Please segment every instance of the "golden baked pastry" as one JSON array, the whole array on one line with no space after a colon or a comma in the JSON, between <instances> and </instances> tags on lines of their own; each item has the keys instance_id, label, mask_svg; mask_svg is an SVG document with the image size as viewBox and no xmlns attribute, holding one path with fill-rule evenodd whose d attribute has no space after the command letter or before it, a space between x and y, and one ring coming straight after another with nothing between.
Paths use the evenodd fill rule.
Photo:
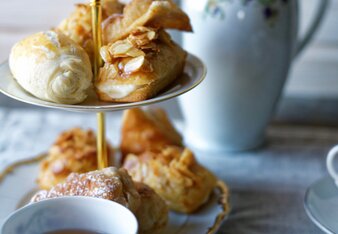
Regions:
<instances>
[{"instance_id":1,"label":"golden baked pastry","mask_svg":"<svg viewBox=\"0 0 338 234\"><path fill-rule=\"evenodd\" d=\"M123 116L121 131L121 138L120 149L124 157L128 154L132 153L138 155L144 152L149 151L159 151L165 147L169 145L179 146L183 146L182 142L182 138L176 130L170 121L166 113L163 109L156 108L152 109L143 110L139 108L135 108L124 111Z\"/></svg>"},{"instance_id":2,"label":"golden baked pastry","mask_svg":"<svg viewBox=\"0 0 338 234\"><path fill-rule=\"evenodd\" d=\"M135 186L140 196L141 200L141 204L138 210L136 211L135 216L137 217L139 224L139 234L153 234L160 233L164 229L167 224L168 220L168 213L169 211L167 206L163 199L152 189L148 186L142 183L135 182Z\"/></svg>"},{"instance_id":3,"label":"golden baked pastry","mask_svg":"<svg viewBox=\"0 0 338 234\"><path fill-rule=\"evenodd\" d=\"M88 172L83 174L73 173L69 175L64 183L60 183L48 190L43 190L38 192L32 197L31 202L36 202L52 198L67 196L87 196L105 199L117 202L131 210L135 215L138 220L140 234L152 234L159 233L166 226L168 219L168 208L164 201L149 187L142 183L134 183L125 169L119 169L112 167L97 171Z\"/></svg>"},{"instance_id":4,"label":"golden baked pastry","mask_svg":"<svg viewBox=\"0 0 338 234\"><path fill-rule=\"evenodd\" d=\"M40 164L40 169L37 182L41 189L49 189L59 183L64 181L69 174L73 172L79 173L83 173L97 169L97 158L96 137L92 130L83 130L79 128L74 128L60 134L60 135L50 149L47 156ZM108 154L110 159L112 159L113 154L113 150L108 144ZM110 165L114 163L110 160Z\"/></svg>"},{"instance_id":5,"label":"golden baked pastry","mask_svg":"<svg viewBox=\"0 0 338 234\"><path fill-rule=\"evenodd\" d=\"M192 29L189 18L172 0L133 0L128 4L127 4L123 10L123 14L119 15L113 15L107 18L103 23L103 32L104 45L125 38L138 27L143 26L157 28L176 29L186 31L192 31Z\"/></svg>"},{"instance_id":6,"label":"golden baked pastry","mask_svg":"<svg viewBox=\"0 0 338 234\"><path fill-rule=\"evenodd\" d=\"M92 84L92 73L90 61L88 56L84 49L64 34L58 31L46 31L32 35L15 44L12 49L9 60L9 66L14 77L24 90L41 99L57 103L70 104L78 104L86 99L88 90Z\"/></svg>"},{"instance_id":7,"label":"golden baked pastry","mask_svg":"<svg viewBox=\"0 0 338 234\"><path fill-rule=\"evenodd\" d=\"M113 167L109 167L99 171L93 171L81 174L75 173L70 174L64 183L60 183L48 190L43 190L34 195L31 201L36 202L52 198L67 196L84 196L95 197L114 201L128 208L133 212L136 212L139 208L141 199L139 193L138 193L132 180L125 169L118 169Z\"/></svg>"},{"instance_id":8,"label":"golden baked pastry","mask_svg":"<svg viewBox=\"0 0 338 234\"><path fill-rule=\"evenodd\" d=\"M160 153L146 152L138 156L132 154L128 155L124 162L123 167L127 169L133 180L145 183L153 189L164 199L171 210L186 213L191 213L195 211L208 200L211 193L215 187L217 181L215 176L197 162L192 152L188 149L186 149L172 146L164 148Z\"/></svg>"},{"instance_id":9,"label":"golden baked pastry","mask_svg":"<svg viewBox=\"0 0 338 234\"><path fill-rule=\"evenodd\" d=\"M135 102L145 100L154 96L166 87L182 74L185 63L186 53L183 49L174 43L166 32L162 30L156 30L151 28L139 27L132 32L126 39L117 41L101 48L101 55L105 63L104 67L100 69L99 77L95 82L95 87L98 95L101 100L111 102Z\"/></svg>"},{"instance_id":10,"label":"golden baked pastry","mask_svg":"<svg viewBox=\"0 0 338 234\"><path fill-rule=\"evenodd\" d=\"M92 28L91 7L87 4L77 4L73 13L67 18L62 21L57 28L57 29L61 31L68 36L77 43L84 48L90 57L92 62L94 58L93 43L92 32ZM124 6L117 0L103 0L102 3L102 18L105 19L114 14L118 14L122 12Z\"/></svg>"},{"instance_id":11,"label":"golden baked pastry","mask_svg":"<svg viewBox=\"0 0 338 234\"><path fill-rule=\"evenodd\" d=\"M99 77L95 82L95 87L99 98L104 101L111 102L135 102L148 99L156 95L181 75L183 71L187 53L180 47L173 42L170 37L164 30L169 28L190 31L192 30L189 18L172 0L133 0L123 8L123 14L109 16L103 23L103 31L104 45L101 49L101 55L105 63L104 67L100 71Z\"/></svg>"}]
</instances>

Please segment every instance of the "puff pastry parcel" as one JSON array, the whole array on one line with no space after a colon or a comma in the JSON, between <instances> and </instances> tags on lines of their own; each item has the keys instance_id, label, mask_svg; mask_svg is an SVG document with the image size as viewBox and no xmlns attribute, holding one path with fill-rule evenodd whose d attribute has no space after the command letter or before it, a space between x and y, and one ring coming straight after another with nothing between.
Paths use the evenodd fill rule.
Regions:
<instances>
[{"instance_id":1,"label":"puff pastry parcel","mask_svg":"<svg viewBox=\"0 0 338 234\"><path fill-rule=\"evenodd\" d=\"M60 134L60 135L50 149L46 158L41 162L39 174L37 182L41 189L49 189L59 183L64 182L67 176L73 172L79 173L83 173L97 169L97 157L96 138L94 132L90 130L85 130L78 128L74 128ZM107 142L108 154L110 161L110 165L113 164L113 149Z\"/></svg>"},{"instance_id":2,"label":"puff pastry parcel","mask_svg":"<svg viewBox=\"0 0 338 234\"><path fill-rule=\"evenodd\" d=\"M112 167L101 170L88 172L83 174L73 173L68 176L65 182L57 184L49 190L43 190L34 195L31 201L36 202L52 198L67 196L85 196L101 198L111 200L121 204L129 209L133 212L136 212L140 206L141 199L139 194L136 189L132 180L125 169L119 169Z\"/></svg>"},{"instance_id":3,"label":"puff pastry parcel","mask_svg":"<svg viewBox=\"0 0 338 234\"><path fill-rule=\"evenodd\" d=\"M101 55L105 63L95 84L96 91L101 100L109 102L135 102L148 99L156 95L170 84L182 74L185 63L186 56L186 52L172 41L169 35L163 30L169 28L188 31L192 30L189 18L182 10L178 8L172 0L133 0L124 7L122 14L109 16L103 23L103 31L104 45L101 49Z\"/></svg>"},{"instance_id":4,"label":"puff pastry parcel","mask_svg":"<svg viewBox=\"0 0 338 234\"><path fill-rule=\"evenodd\" d=\"M92 76L91 64L88 56L84 49L64 34L58 31L47 31L32 35L15 44L12 49L9 60L10 69L14 77L24 90L41 99L57 103L72 104L80 103L86 99L88 90L92 84Z\"/></svg>"},{"instance_id":5,"label":"puff pastry parcel","mask_svg":"<svg viewBox=\"0 0 338 234\"><path fill-rule=\"evenodd\" d=\"M123 116L121 131L121 138L120 149L122 153L123 157L131 153L138 155L147 151L160 151L166 146L172 145L177 146L183 146L182 138L170 121L166 113L163 109L157 108L150 109L144 110L139 108L135 108L124 111Z\"/></svg>"},{"instance_id":6,"label":"puff pastry parcel","mask_svg":"<svg viewBox=\"0 0 338 234\"><path fill-rule=\"evenodd\" d=\"M172 41L169 36L165 31L144 27L138 27L125 39L117 41L101 48L101 54L105 64L103 68L101 68L99 76L95 83L98 96L102 100L110 102L133 102L145 100L152 97L161 91L182 74L185 62L186 52Z\"/></svg>"},{"instance_id":7,"label":"puff pastry parcel","mask_svg":"<svg viewBox=\"0 0 338 234\"><path fill-rule=\"evenodd\" d=\"M67 178L65 182L56 185L49 190L43 190L34 195L31 201L36 202L47 199L65 196L87 196L105 199L117 202L131 210L135 215L138 220L140 234L153 234L161 232L168 222L168 208L164 201L149 187L142 183L134 183L125 169L119 169L112 167L101 170L89 172L81 174L73 173Z\"/></svg>"},{"instance_id":8,"label":"puff pastry parcel","mask_svg":"<svg viewBox=\"0 0 338 234\"><path fill-rule=\"evenodd\" d=\"M171 146L163 149L160 153L146 152L138 156L131 154L125 159L123 167L127 169L133 180L145 183L153 189L164 199L171 210L186 213L191 213L195 211L203 204L207 201L217 181L215 176L197 162L193 154L190 150Z\"/></svg>"},{"instance_id":9,"label":"puff pastry parcel","mask_svg":"<svg viewBox=\"0 0 338 234\"><path fill-rule=\"evenodd\" d=\"M104 45L125 38L137 28L141 26L156 28L173 29L192 32L192 28L189 17L171 0L133 0L123 8L123 14L117 14L109 16L103 23L103 32Z\"/></svg>"}]
</instances>

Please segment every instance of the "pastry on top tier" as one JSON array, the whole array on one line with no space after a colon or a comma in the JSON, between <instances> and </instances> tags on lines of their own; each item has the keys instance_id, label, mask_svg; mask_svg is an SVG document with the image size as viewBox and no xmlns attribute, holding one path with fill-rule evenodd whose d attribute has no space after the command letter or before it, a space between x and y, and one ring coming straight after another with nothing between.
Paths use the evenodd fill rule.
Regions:
<instances>
[{"instance_id":1,"label":"pastry on top tier","mask_svg":"<svg viewBox=\"0 0 338 234\"><path fill-rule=\"evenodd\" d=\"M41 99L57 103L68 104L74 104L79 103L85 100L88 94L88 90L92 85L92 74L91 65L87 54L84 49L64 34L58 31L47 31L34 34L22 40L14 45L11 51L9 59L9 66L14 77L24 90Z\"/></svg>"},{"instance_id":2,"label":"pastry on top tier","mask_svg":"<svg viewBox=\"0 0 338 234\"><path fill-rule=\"evenodd\" d=\"M131 0L124 8L122 14L114 14L107 18L103 23L103 36L104 44L112 43L118 40L124 39L137 28L141 26L166 29L173 29L191 32L192 28L188 15L184 12L171 0Z\"/></svg>"},{"instance_id":3,"label":"pastry on top tier","mask_svg":"<svg viewBox=\"0 0 338 234\"><path fill-rule=\"evenodd\" d=\"M189 18L172 0L133 0L124 7L122 14L114 15L107 18L103 23L103 42L104 46L101 49L101 55L105 63L95 83L96 91L100 100L111 102L137 102L152 98L167 87L175 80L180 78L183 72L184 67L187 54L182 48L173 42L165 30L169 28L188 31L192 31Z\"/></svg>"},{"instance_id":4,"label":"pastry on top tier","mask_svg":"<svg viewBox=\"0 0 338 234\"><path fill-rule=\"evenodd\" d=\"M156 95L175 80L179 78L183 72L187 53L180 47L171 40L169 35L163 30L159 30L147 27L138 27L125 39L117 41L101 48L101 55L105 63L101 70L98 78L95 83L95 87L98 95L101 100L111 102L135 102L148 99Z\"/></svg>"},{"instance_id":5,"label":"pastry on top tier","mask_svg":"<svg viewBox=\"0 0 338 234\"><path fill-rule=\"evenodd\" d=\"M59 30L69 37L85 49L89 56L93 65L94 57L94 49L92 31L92 25L91 8L89 4L76 4L75 9L71 14L71 15L62 21L57 28ZM103 20L114 14L118 14L122 13L124 5L117 0L102 0L102 16Z\"/></svg>"}]
</instances>

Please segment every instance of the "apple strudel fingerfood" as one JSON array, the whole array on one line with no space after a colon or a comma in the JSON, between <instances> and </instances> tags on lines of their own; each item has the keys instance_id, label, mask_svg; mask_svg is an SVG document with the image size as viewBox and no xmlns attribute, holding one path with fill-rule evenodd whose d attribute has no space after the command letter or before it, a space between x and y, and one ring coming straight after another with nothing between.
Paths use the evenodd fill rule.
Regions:
<instances>
[{"instance_id":1,"label":"apple strudel fingerfood","mask_svg":"<svg viewBox=\"0 0 338 234\"><path fill-rule=\"evenodd\" d=\"M135 102L149 99L161 91L176 79L183 71L186 56L186 52L172 41L169 36L165 31L152 28L142 27L138 27L125 39L117 41L101 48L101 55L105 63L103 68L101 68L99 76L95 83L96 90L98 95L101 100L111 102Z\"/></svg>"},{"instance_id":2,"label":"apple strudel fingerfood","mask_svg":"<svg viewBox=\"0 0 338 234\"><path fill-rule=\"evenodd\" d=\"M124 111L121 129L121 138L120 149L122 153L123 158L131 153L138 155L144 152L149 151L160 151L164 147L170 145L179 146L183 146L182 138L170 121L166 113L163 109L157 108L150 109L144 110L139 108L135 108Z\"/></svg>"},{"instance_id":3,"label":"apple strudel fingerfood","mask_svg":"<svg viewBox=\"0 0 338 234\"><path fill-rule=\"evenodd\" d=\"M60 134L50 149L47 156L40 164L40 169L37 182L41 189L49 189L59 183L64 182L67 176L72 172L83 173L97 169L97 155L96 138L94 132L91 130L85 130L78 128L74 128ZM108 150L108 154L111 166L113 163L113 149L107 142Z\"/></svg>"},{"instance_id":4,"label":"apple strudel fingerfood","mask_svg":"<svg viewBox=\"0 0 338 234\"><path fill-rule=\"evenodd\" d=\"M60 183L48 190L43 190L34 195L31 201L36 202L52 198L67 196L87 196L100 198L114 201L126 207L134 213L139 223L139 234L152 234L161 232L166 225L168 220L168 209L164 201L149 187L141 183L134 183L126 170L110 167L98 171L94 171L82 174L73 173L68 177L64 183Z\"/></svg>"},{"instance_id":5,"label":"apple strudel fingerfood","mask_svg":"<svg viewBox=\"0 0 338 234\"><path fill-rule=\"evenodd\" d=\"M105 20L103 30L104 45L101 49L101 55L105 63L104 67L100 71L99 77L95 83L96 91L100 100L111 102L136 102L148 99L156 95L170 84L182 74L184 67L187 54L183 49L174 43L164 29L171 28L182 30L191 31L192 29L189 18L183 11L178 8L172 0L134 0L125 6L121 15L112 15Z\"/></svg>"},{"instance_id":6,"label":"apple strudel fingerfood","mask_svg":"<svg viewBox=\"0 0 338 234\"><path fill-rule=\"evenodd\" d=\"M126 170L109 167L111 168L106 168L100 171L93 171L81 174L77 173L73 173L68 176L65 182L57 184L49 190L44 190L40 191L32 198L32 202L35 202L52 198L67 196L85 196L101 198L111 200L121 204L129 209L133 212L137 211L140 205L140 196L137 191L131 178Z\"/></svg>"},{"instance_id":7,"label":"apple strudel fingerfood","mask_svg":"<svg viewBox=\"0 0 338 234\"><path fill-rule=\"evenodd\" d=\"M153 189L164 199L171 210L186 213L191 213L195 211L208 200L211 193L215 187L217 181L215 176L209 171L198 163L190 150L172 146L164 148L160 153L150 152L146 152L138 156L132 154L128 155L124 162L123 167L127 169L133 180L145 183Z\"/></svg>"}]
</instances>

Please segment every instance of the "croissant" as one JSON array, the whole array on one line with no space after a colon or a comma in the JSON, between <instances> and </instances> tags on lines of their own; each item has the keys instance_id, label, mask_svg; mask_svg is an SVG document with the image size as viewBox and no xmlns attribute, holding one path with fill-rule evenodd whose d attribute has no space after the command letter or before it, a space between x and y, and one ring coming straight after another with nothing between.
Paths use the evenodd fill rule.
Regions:
<instances>
[{"instance_id":1,"label":"croissant","mask_svg":"<svg viewBox=\"0 0 338 234\"><path fill-rule=\"evenodd\" d=\"M57 103L70 104L80 103L86 99L88 90L91 86L93 77L89 58L85 50L72 40L58 31L47 31L32 35L15 44L12 49L9 60L9 66L14 77L21 87L33 95L41 99Z\"/></svg>"}]
</instances>

